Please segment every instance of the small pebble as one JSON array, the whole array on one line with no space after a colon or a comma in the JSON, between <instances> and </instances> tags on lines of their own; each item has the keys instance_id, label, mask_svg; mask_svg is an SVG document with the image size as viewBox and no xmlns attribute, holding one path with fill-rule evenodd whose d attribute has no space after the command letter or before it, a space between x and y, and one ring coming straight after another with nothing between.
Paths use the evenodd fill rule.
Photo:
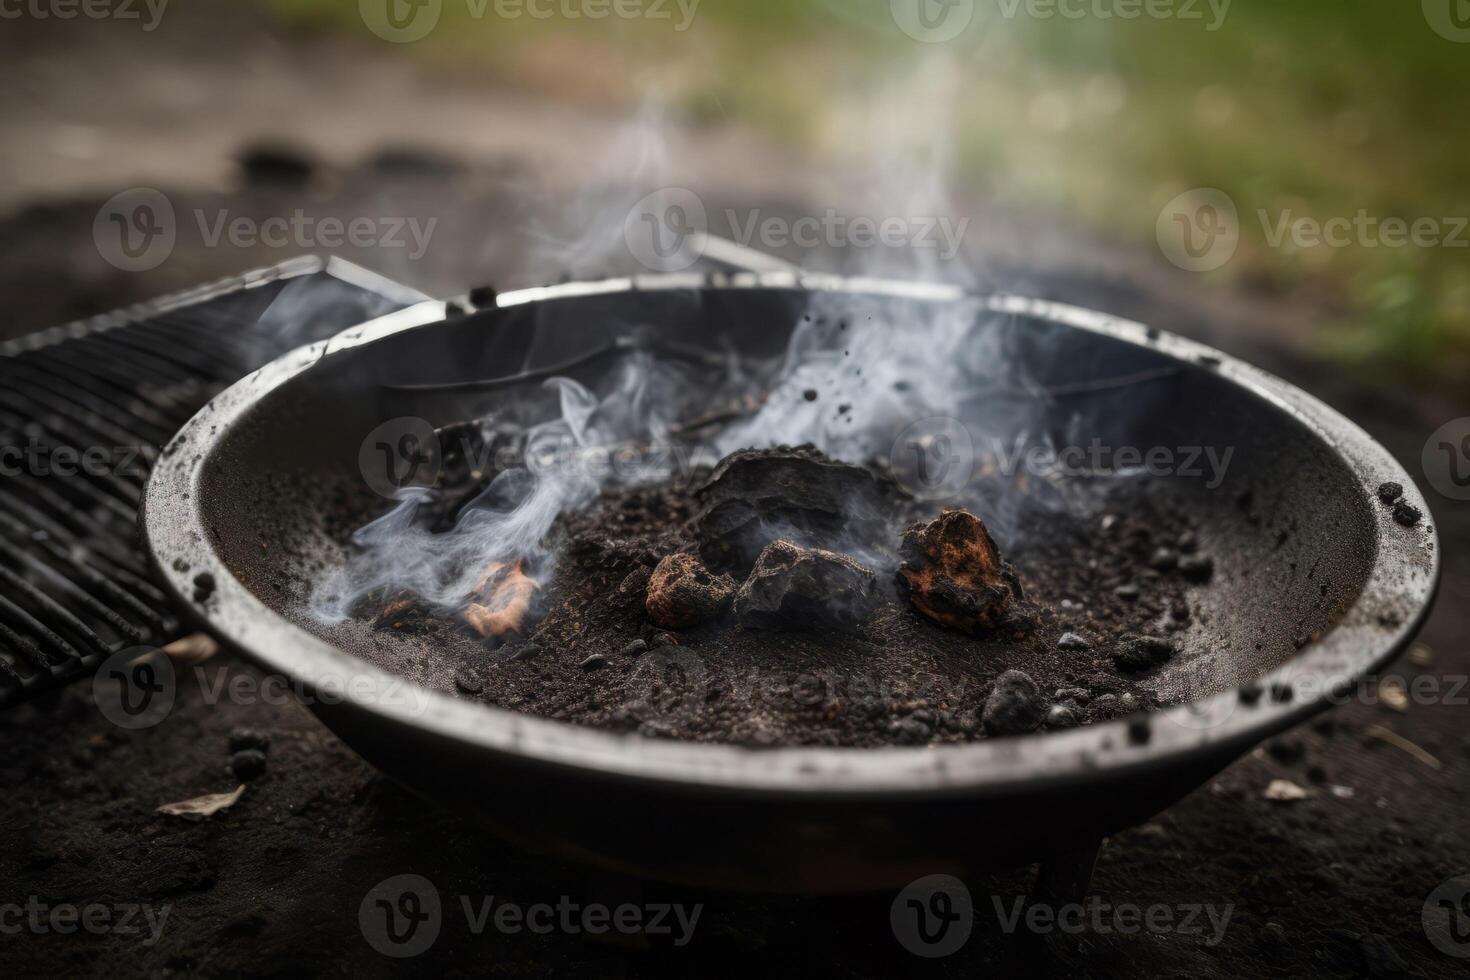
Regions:
<instances>
[{"instance_id":1,"label":"small pebble","mask_svg":"<svg viewBox=\"0 0 1470 980\"><path fill-rule=\"evenodd\" d=\"M1145 636L1125 637L1121 645L1113 654L1113 660L1119 670L1130 673L1137 673L1160 665L1173 658L1177 651L1173 643L1164 638Z\"/></svg>"},{"instance_id":2,"label":"small pebble","mask_svg":"<svg viewBox=\"0 0 1470 980\"><path fill-rule=\"evenodd\" d=\"M1122 712L1130 714L1139 710L1140 706L1140 702L1136 695L1130 692L1126 692L1118 697L1118 709Z\"/></svg>"},{"instance_id":3,"label":"small pebble","mask_svg":"<svg viewBox=\"0 0 1470 980\"><path fill-rule=\"evenodd\" d=\"M1079 704L1085 704L1091 700L1091 694L1087 690L1080 688L1058 688L1054 694L1054 698L1059 701L1073 701Z\"/></svg>"},{"instance_id":4,"label":"small pebble","mask_svg":"<svg viewBox=\"0 0 1470 980\"><path fill-rule=\"evenodd\" d=\"M1207 556L1183 556L1178 562L1178 570L1186 580L1197 583L1207 582L1213 576L1214 566L1213 559Z\"/></svg>"},{"instance_id":5,"label":"small pebble","mask_svg":"<svg viewBox=\"0 0 1470 980\"><path fill-rule=\"evenodd\" d=\"M1404 488L1399 482L1383 482L1377 489L1377 495L1380 501L1387 505L1391 505L1404 495Z\"/></svg>"},{"instance_id":6,"label":"small pebble","mask_svg":"<svg viewBox=\"0 0 1470 980\"><path fill-rule=\"evenodd\" d=\"M1060 637L1057 643L1057 649L1063 651L1085 651L1091 649L1091 644L1082 636L1074 632L1067 632Z\"/></svg>"},{"instance_id":7,"label":"small pebble","mask_svg":"<svg viewBox=\"0 0 1470 980\"><path fill-rule=\"evenodd\" d=\"M818 396L818 392L814 389L807 389L803 392L803 396L806 401L811 402L817 400Z\"/></svg>"},{"instance_id":8,"label":"small pebble","mask_svg":"<svg viewBox=\"0 0 1470 980\"><path fill-rule=\"evenodd\" d=\"M585 671L590 671L599 669L608 665L609 661L605 655L598 653L590 656L580 663L580 667Z\"/></svg>"},{"instance_id":9,"label":"small pebble","mask_svg":"<svg viewBox=\"0 0 1470 980\"><path fill-rule=\"evenodd\" d=\"M928 742L932 735L932 728L911 716L906 718L893 721L888 729L903 742L907 744L922 744Z\"/></svg>"},{"instance_id":10,"label":"small pebble","mask_svg":"<svg viewBox=\"0 0 1470 980\"><path fill-rule=\"evenodd\" d=\"M1187 553L1194 551L1198 543L1197 535L1191 531L1186 531L1178 538L1176 543L1179 551Z\"/></svg>"},{"instance_id":11,"label":"small pebble","mask_svg":"<svg viewBox=\"0 0 1470 980\"><path fill-rule=\"evenodd\" d=\"M997 680L983 708L982 721L987 733L993 735L1020 734L1035 731L1044 719L1044 707L1034 680L1024 672L1013 670L1004 672Z\"/></svg>"},{"instance_id":12,"label":"small pebble","mask_svg":"<svg viewBox=\"0 0 1470 980\"><path fill-rule=\"evenodd\" d=\"M1091 707L1094 711L1099 713L1104 716L1110 715L1116 708L1118 699L1116 695L1110 694L1103 694L1094 699L1091 703Z\"/></svg>"},{"instance_id":13,"label":"small pebble","mask_svg":"<svg viewBox=\"0 0 1470 980\"><path fill-rule=\"evenodd\" d=\"M255 749L247 749L233 753L230 759L230 768L234 775L242 781L250 781L264 774L267 767L267 758L263 751Z\"/></svg>"},{"instance_id":14,"label":"small pebble","mask_svg":"<svg viewBox=\"0 0 1470 980\"><path fill-rule=\"evenodd\" d=\"M1167 571L1172 569L1179 563L1179 554L1172 549L1161 547L1155 551L1148 561L1149 567L1159 571Z\"/></svg>"},{"instance_id":15,"label":"small pebble","mask_svg":"<svg viewBox=\"0 0 1470 980\"><path fill-rule=\"evenodd\" d=\"M1134 583L1125 583L1114 588L1113 592L1119 598L1130 601L1138 599L1140 595L1140 589L1138 585Z\"/></svg>"},{"instance_id":16,"label":"small pebble","mask_svg":"<svg viewBox=\"0 0 1470 980\"><path fill-rule=\"evenodd\" d=\"M231 754L245 750L252 749L262 752L268 751L270 742L269 735L256 729L238 727L230 730L228 743Z\"/></svg>"},{"instance_id":17,"label":"small pebble","mask_svg":"<svg viewBox=\"0 0 1470 980\"><path fill-rule=\"evenodd\" d=\"M679 646L679 640L668 632L659 632L653 635L652 644L653 648L668 646Z\"/></svg>"},{"instance_id":18,"label":"small pebble","mask_svg":"<svg viewBox=\"0 0 1470 980\"><path fill-rule=\"evenodd\" d=\"M1406 527L1414 526L1419 522L1422 516L1420 510L1401 498L1393 507L1392 515L1395 521Z\"/></svg>"},{"instance_id":19,"label":"small pebble","mask_svg":"<svg viewBox=\"0 0 1470 980\"><path fill-rule=\"evenodd\" d=\"M1073 708L1065 704L1053 704L1047 711L1045 722L1049 728L1066 728L1075 727L1079 721Z\"/></svg>"},{"instance_id":20,"label":"small pebble","mask_svg":"<svg viewBox=\"0 0 1470 980\"><path fill-rule=\"evenodd\" d=\"M514 652L510 658L511 661L528 661L533 659L541 653L541 648L538 644L530 643L521 647Z\"/></svg>"},{"instance_id":21,"label":"small pebble","mask_svg":"<svg viewBox=\"0 0 1470 980\"><path fill-rule=\"evenodd\" d=\"M467 694L476 694L482 692L483 684L479 677L467 669L461 668L454 673L453 682L456 688Z\"/></svg>"},{"instance_id":22,"label":"small pebble","mask_svg":"<svg viewBox=\"0 0 1470 980\"><path fill-rule=\"evenodd\" d=\"M630 657L636 657L641 655L649 650L648 643L644 640L640 638L634 640L626 645L621 651L622 655Z\"/></svg>"}]
</instances>

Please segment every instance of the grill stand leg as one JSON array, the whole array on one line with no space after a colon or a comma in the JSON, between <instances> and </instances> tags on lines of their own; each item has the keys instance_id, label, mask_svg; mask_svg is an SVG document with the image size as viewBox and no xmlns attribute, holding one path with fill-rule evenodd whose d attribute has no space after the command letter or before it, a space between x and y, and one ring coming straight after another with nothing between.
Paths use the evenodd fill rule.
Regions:
<instances>
[{"instance_id":1,"label":"grill stand leg","mask_svg":"<svg viewBox=\"0 0 1470 980\"><path fill-rule=\"evenodd\" d=\"M1054 909L1063 905L1081 903L1087 896L1097 859L1104 840L1100 838L1081 845L1055 852L1041 861L1031 896L1032 904L1045 904Z\"/></svg>"}]
</instances>

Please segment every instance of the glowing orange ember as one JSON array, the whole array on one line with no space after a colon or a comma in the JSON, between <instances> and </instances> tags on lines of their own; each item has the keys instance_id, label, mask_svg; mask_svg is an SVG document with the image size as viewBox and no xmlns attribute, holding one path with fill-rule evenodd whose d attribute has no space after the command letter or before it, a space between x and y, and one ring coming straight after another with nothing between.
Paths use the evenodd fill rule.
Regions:
<instances>
[{"instance_id":1,"label":"glowing orange ember","mask_svg":"<svg viewBox=\"0 0 1470 980\"><path fill-rule=\"evenodd\" d=\"M521 560L511 563L491 562L471 594L471 601L464 611L465 621L483 637L499 637L508 633L519 632L531 608L533 597L540 587L538 582L524 573Z\"/></svg>"}]
</instances>

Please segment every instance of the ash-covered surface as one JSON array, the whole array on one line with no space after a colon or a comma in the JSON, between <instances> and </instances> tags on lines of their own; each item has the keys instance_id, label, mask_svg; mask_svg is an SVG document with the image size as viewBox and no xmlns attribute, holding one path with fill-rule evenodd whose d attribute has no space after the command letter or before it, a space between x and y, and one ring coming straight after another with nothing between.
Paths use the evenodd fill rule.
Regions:
<instances>
[{"instance_id":1,"label":"ash-covered surface","mask_svg":"<svg viewBox=\"0 0 1470 980\"><path fill-rule=\"evenodd\" d=\"M561 558L541 598L545 616L523 635L495 645L474 636L454 614L424 611L377 625L420 641L373 645L380 664L427 685L503 708L619 732L753 746L806 745L863 747L957 742L1034 730L1042 716L1055 728L1106 720L1158 705L1148 680L1161 663L1132 663L1127 657L1143 636L1168 652L1184 645L1191 591L1209 587L1179 568L1178 554L1202 559L1191 524L1163 493L1118 492L1085 516L1034 515L1038 527L1009 553L1029 598L1013 602L999 626L973 634L945 628L924 617L894 588L891 568L878 584L876 611L856 629L755 629L739 626L731 613L685 630L665 630L649 620L645 602L651 574L663 557L696 549L698 500L686 490L665 487L605 493L592 508L562 516L554 535ZM1033 680L1036 692L1018 707L991 693L999 676L1021 670ZM383 596L372 596L363 609L383 604Z\"/></svg>"}]
</instances>

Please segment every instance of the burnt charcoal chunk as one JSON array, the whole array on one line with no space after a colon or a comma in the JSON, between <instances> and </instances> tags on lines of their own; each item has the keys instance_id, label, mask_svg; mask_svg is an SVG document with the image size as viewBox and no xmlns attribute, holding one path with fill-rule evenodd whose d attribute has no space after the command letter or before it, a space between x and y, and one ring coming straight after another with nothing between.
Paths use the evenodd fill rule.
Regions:
<instances>
[{"instance_id":1,"label":"burnt charcoal chunk","mask_svg":"<svg viewBox=\"0 0 1470 980\"><path fill-rule=\"evenodd\" d=\"M238 727L231 730L228 737L228 745L231 753L252 749L263 752L269 751L270 738L268 734L259 730L242 727Z\"/></svg>"},{"instance_id":2,"label":"burnt charcoal chunk","mask_svg":"<svg viewBox=\"0 0 1470 980\"><path fill-rule=\"evenodd\" d=\"M267 758L263 751L255 749L247 749L233 753L230 760L230 767L233 774L239 779L247 782L257 778L265 773L267 766Z\"/></svg>"},{"instance_id":3,"label":"burnt charcoal chunk","mask_svg":"<svg viewBox=\"0 0 1470 980\"><path fill-rule=\"evenodd\" d=\"M431 450L425 461L432 462L436 454L440 465L431 491L415 513L414 520L434 533L443 533L454 527L468 506L480 500L497 474L495 461L508 453L519 454L524 438L516 431L491 429L483 421L459 423L436 430L437 451Z\"/></svg>"},{"instance_id":4,"label":"burnt charcoal chunk","mask_svg":"<svg viewBox=\"0 0 1470 980\"><path fill-rule=\"evenodd\" d=\"M1405 500L1400 499L1394 506L1392 513L1394 520L1406 527L1415 526L1420 520L1422 515L1419 509L1410 504Z\"/></svg>"},{"instance_id":5,"label":"burnt charcoal chunk","mask_svg":"<svg viewBox=\"0 0 1470 980\"><path fill-rule=\"evenodd\" d=\"M1014 572L1004 561L980 518L961 510L945 510L933 522L914 524L904 533L901 552L903 560L897 574L898 587L920 613L943 626L971 633L992 629L1003 619L1010 602L1023 596Z\"/></svg>"},{"instance_id":6,"label":"burnt charcoal chunk","mask_svg":"<svg viewBox=\"0 0 1470 980\"><path fill-rule=\"evenodd\" d=\"M1399 483L1390 481L1380 484L1377 490L1377 496L1382 503L1390 505L1403 496L1404 492L1404 487Z\"/></svg>"},{"instance_id":7,"label":"burnt charcoal chunk","mask_svg":"<svg viewBox=\"0 0 1470 980\"><path fill-rule=\"evenodd\" d=\"M748 571L767 544L780 538L802 547L832 548L849 537L859 540L878 540L882 530L883 493L875 477L867 469L834 461L809 446L763 450L739 450L719 462L704 485L695 492L701 506L694 519L700 554L708 566L717 570Z\"/></svg>"},{"instance_id":8,"label":"burnt charcoal chunk","mask_svg":"<svg viewBox=\"0 0 1470 980\"><path fill-rule=\"evenodd\" d=\"M1157 637L1145 636L1130 636L1124 637L1113 656L1114 662L1119 670L1128 673L1136 673L1148 670L1168 662L1177 652L1175 646L1169 640Z\"/></svg>"},{"instance_id":9,"label":"burnt charcoal chunk","mask_svg":"<svg viewBox=\"0 0 1470 980\"><path fill-rule=\"evenodd\" d=\"M735 614L742 627L758 629L795 629L828 628L851 632L870 616L875 604L876 575L872 570L847 556L819 549L805 549L785 540L777 540L762 551L748 579L740 588L734 599Z\"/></svg>"},{"instance_id":10,"label":"burnt charcoal chunk","mask_svg":"<svg viewBox=\"0 0 1470 980\"><path fill-rule=\"evenodd\" d=\"M1207 556L1191 556L1183 556L1178 562L1178 569L1180 573L1186 580L1196 583L1203 583L1209 581L1214 571L1214 564L1213 559Z\"/></svg>"},{"instance_id":11,"label":"burnt charcoal chunk","mask_svg":"<svg viewBox=\"0 0 1470 980\"><path fill-rule=\"evenodd\" d=\"M1022 734L1034 731L1042 725L1045 715L1045 706L1034 680L1024 672L1013 670L1004 673L997 679L987 700L982 715L982 722L987 733L993 736Z\"/></svg>"},{"instance_id":12,"label":"burnt charcoal chunk","mask_svg":"<svg viewBox=\"0 0 1470 980\"><path fill-rule=\"evenodd\" d=\"M646 609L650 620L658 626L668 629L685 629L718 617L729 604L735 592L735 583L728 575L714 575L694 554L678 553L664 557L649 579L646 601Z\"/></svg>"}]
</instances>

